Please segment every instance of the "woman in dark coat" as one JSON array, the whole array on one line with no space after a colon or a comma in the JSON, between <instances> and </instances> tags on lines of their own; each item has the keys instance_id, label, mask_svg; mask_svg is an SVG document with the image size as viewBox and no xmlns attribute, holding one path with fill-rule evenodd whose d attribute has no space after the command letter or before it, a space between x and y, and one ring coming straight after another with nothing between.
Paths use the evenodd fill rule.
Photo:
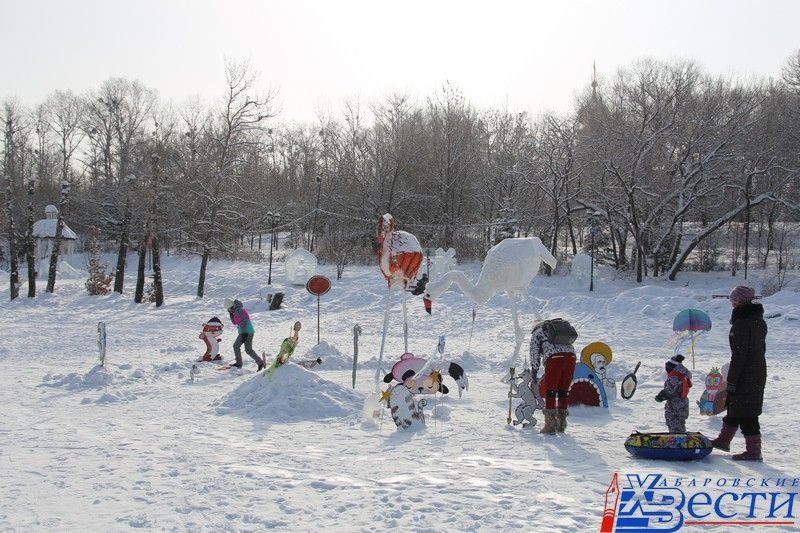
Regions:
<instances>
[{"instance_id":1,"label":"woman in dark coat","mask_svg":"<svg viewBox=\"0 0 800 533\"><path fill-rule=\"evenodd\" d=\"M731 350L731 359L727 378L728 410L719 436L711 442L714 447L724 451L729 451L730 443L737 429L741 429L746 445L746 451L731 457L736 460L762 460L760 427L758 417L762 412L763 397L767 376L765 354L765 340L767 333L767 326L763 318L763 305L751 302L755 296L754 289L746 286L737 286L731 291L729 298L733 308L730 323L729 341Z\"/></svg>"}]
</instances>

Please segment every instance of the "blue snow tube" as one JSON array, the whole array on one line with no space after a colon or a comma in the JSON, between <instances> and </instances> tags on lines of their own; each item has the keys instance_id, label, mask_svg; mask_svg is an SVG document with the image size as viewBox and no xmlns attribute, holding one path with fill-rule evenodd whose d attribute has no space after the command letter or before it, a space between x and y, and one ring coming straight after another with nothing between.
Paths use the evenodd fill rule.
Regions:
<instances>
[{"instance_id":1,"label":"blue snow tube","mask_svg":"<svg viewBox=\"0 0 800 533\"><path fill-rule=\"evenodd\" d=\"M628 452L637 457L648 459L673 460L692 460L704 458L710 454L713 448L709 439L699 432L685 433L641 433L635 430L625 442L625 447Z\"/></svg>"}]
</instances>

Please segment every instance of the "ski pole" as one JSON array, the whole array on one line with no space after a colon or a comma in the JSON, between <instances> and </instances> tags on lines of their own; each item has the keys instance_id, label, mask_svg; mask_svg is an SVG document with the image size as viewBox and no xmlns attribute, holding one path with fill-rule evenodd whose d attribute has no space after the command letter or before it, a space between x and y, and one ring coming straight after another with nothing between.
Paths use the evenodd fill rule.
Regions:
<instances>
[{"instance_id":1,"label":"ski pole","mask_svg":"<svg viewBox=\"0 0 800 533\"><path fill-rule=\"evenodd\" d=\"M507 424L511 424L512 400L512 396L513 386L515 379L515 368L510 366L510 371L509 373L510 377L509 384L510 382L509 395L509 404L508 409Z\"/></svg>"}]
</instances>

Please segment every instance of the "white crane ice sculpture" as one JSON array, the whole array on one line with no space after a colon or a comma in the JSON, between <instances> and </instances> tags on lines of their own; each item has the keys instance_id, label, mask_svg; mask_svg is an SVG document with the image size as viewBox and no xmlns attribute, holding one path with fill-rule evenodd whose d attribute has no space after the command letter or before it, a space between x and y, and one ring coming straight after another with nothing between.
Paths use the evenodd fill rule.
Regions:
<instances>
[{"instance_id":1,"label":"white crane ice sculpture","mask_svg":"<svg viewBox=\"0 0 800 533\"><path fill-rule=\"evenodd\" d=\"M446 273L438 280L427 284L423 301L427 312L431 313L432 303L454 283L459 286L462 292L476 304L485 304L493 295L503 292L507 295L510 301L515 333L515 348L512 361L516 361L525 333L519 325L516 298L521 295L526 296L529 284L538 273L542 262L548 264L551 268L555 268L557 261L538 237L508 238L490 248L483 263L477 283L472 283L462 271L451 271ZM536 320L542 320L539 314L535 309Z\"/></svg>"}]
</instances>

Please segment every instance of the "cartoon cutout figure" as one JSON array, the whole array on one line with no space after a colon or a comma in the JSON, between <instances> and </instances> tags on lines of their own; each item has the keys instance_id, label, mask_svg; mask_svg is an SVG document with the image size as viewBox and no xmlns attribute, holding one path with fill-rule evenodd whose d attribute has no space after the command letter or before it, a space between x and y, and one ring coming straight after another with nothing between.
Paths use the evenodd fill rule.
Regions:
<instances>
[{"instance_id":1,"label":"cartoon cutout figure","mask_svg":"<svg viewBox=\"0 0 800 533\"><path fill-rule=\"evenodd\" d=\"M215 316L203 325L199 338L203 340L206 346L206 350L199 362L219 361L223 359L219 353L219 344L223 329L223 325L219 318Z\"/></svg>"},{"instance_id":2,"label":"cartoon cutout figure","mask_svg":"<svg viewBox=\"0 0 800 533\"><path fill-rule=\"evenodd\" d=\"M573 380L568 395L570 406L583 405L598 407L608 408L608 401L605 386L596 373L589 365L582 363L577 363L573 375ZM540 379L540 394L543 394L544 381Z\"/></svg>"},{"instance_id":3,"label":"cartoon cutout figure","mask_svg":"<svg viewBox=\"0 0 800 533\"><path fill-rule=\"evenodd\" d=\"M445 394L449 393L449 388L442 383L442 374L437 370L425 372L420 377L417 373L425 367L427 360L410 353L404 353L398 362L393 365L391 372L383 378L384 383L390 383L394 380L404 385L414 394L432 394L438 392ZM448 366L447 374L454 379L458 385L459 398L462 395L462 391L468 389L468 380L461 366L451 362Z\"/></svg>"},{"instance_id":4,"label":"cartoon cutout figure","mask_svg":"<svg viewBox=\"0 0 800 533\"><path fill-rule=\"evenodd\" d=\"M723 367L724 374L719 367L713 367L705 379L706 388L700 399L696 402L700 409L701 414L710 416L718 414L726 410L725 404L727 393L727 383L726 379L727 369Z\"/></svg>"},{"instance_id":5,"label":"cartoon cutout figure","mask_svg":"<svg viewBox=\"0 0 800 533\"><path fill-rule=\"evenodd\" d=\"M613 358L611 349L607 344L600 342L593 342L586 346L581 352L581 362L593 370L602 383L606 393L606 397L612 399L616 397L616 382L607 376L607 369Z\"/></svg>"},{"instance_id":6,"label":"cartoon cutout figure","mask_svg":"<svg viewBox=\"0 0 800 533\"><path fill-rule=\"evenodd\" d=\"M411 390L399 384L389 388L384 394L393 420L399 429L414 431L425 427L425 419L423 409L427 403L426 399L415 400L414 395Z\"/></svg>"},{"instance_id":7,"label":"cartoon cutout figure","mask_svg":"<svg viewBox=\"0 0 800 533\"><path fill-rule=\"evenodd\" d=\"M292 329L292 336L286 338L282 341L280 351L271 365L266 369L265 374L270 382L276 369L286 363L292 356L296 347L299 342L299 332L301 328L301 323L297 320Z\"/></svg>"},{"instance_id":8,"label":"cartoon cutout figure","mask_svg":"<svg viewBox=\"0 0 800 533\"><path fill-rule=\"evenodd\" d=\"M522 424L523 429L535 425L538 421L534 418L535 410L544 408L544 401L540 393L539 381L534 379L531 370L526 368L520 375L514 375L513 379L510 384L509 398L519 398L523 401L516 407L515 412L516 420L512 421L514 426Z\"/></svg>"}]
</instances>

